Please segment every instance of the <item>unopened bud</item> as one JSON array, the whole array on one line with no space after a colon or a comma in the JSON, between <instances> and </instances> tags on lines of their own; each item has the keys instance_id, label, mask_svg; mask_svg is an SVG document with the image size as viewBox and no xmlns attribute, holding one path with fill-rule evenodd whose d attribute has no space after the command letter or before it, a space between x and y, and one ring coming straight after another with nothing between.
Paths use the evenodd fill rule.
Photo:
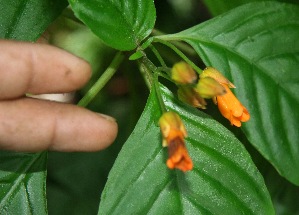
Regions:
<instances>
[{"instance_id":1,"label":"unopened bud","mask_svg":"<svg viewBox=\"0 0 299 215\"><path fill-rule=\"evenodd\" d=\"M176 83L181 84L192 84L196 83L197 78L198 78L196 73L192 68L190 65L185 62L178 62L180 63L176 63L171 70L171 77Z\"/></svg>"},{"instance_id":2,"label":"unopened bud","mask_svg":"<svg viewBox=\"0 0 299 215\"><path fill-rule=\"evenodd\" d=\"M206 109L206 105L207 105L206 101L201 97L199 95L194 89L194 88L186 86L187 87L180 87L178 90L178 96L179 100L192 106L197 108Z\"/></svg>"},{"instance_id":3,"label":"unopened bud","mask_svg":"<svg viewBox=\"0 0 299 215\"><path fill-rule=\"evenodd\" d=\"M207 67L207 69L206 67L200 75L200 78L203 78L210 77L214 79L221 84L225 84L226 85L230 88L235 88L234 84L232 83L217 70L215 68L211 67Z\"/></svg>"},{"instance_id":4,"label":"unopened bud","mask_svg":"<svg viewBox=\"0 0 299 215\"><path fill-rule=\"evenodd\" d=\"M162 145L164 146L168 146L168 142L177 136L178 136L183 139L183 138L187 136L187 132L182 121L181 120L178 114L177 114L174 112L170 111L165 113L160 117L159 122L160 127L163 138L163 142Z\"/></svg>"},{"instance_id":5,"label":"unopened bud","mask_svg":"<svg viewBox=\"0 0 299 215\"><path fill-rule=\"evenodd\" d=\"M204 77L206 78L201 78L195 88L195 91L203 98L212 98L216 96L223 95L227 92L226 91L224 87L213 78L209 77Z\"/></svg>"}]
</instances>

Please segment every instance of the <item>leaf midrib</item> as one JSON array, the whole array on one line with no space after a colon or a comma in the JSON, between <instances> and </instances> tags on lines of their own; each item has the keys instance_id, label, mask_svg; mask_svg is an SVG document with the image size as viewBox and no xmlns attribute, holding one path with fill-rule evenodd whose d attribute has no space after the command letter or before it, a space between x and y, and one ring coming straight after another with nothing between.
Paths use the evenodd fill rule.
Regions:
<instances>
[{"instance_id":1,"label":"leaf midrib","mask_svg":"<svg viewBox=\"0 0 299 215\"><path fill-rule=\"evenodd\" d=\"M12 36L11 36L13 32L16 28L16 27L21 19L22 16L27 5L30 1L23 1L19 6L13 17L12 21L14 22L10 23L9 29L5 34L5 38L9 38L12 39Z\"/></svg>"},{"instance_id":2,"label":"leaf midrib","mask_svg":"<svg viewBox=\"0 0 299 215\"><path fill-rule=\"evenodd\" d=\"M15 191L19 186L23 180L26 176L27 171L31 168L34 163L38 160L42 153L39 153L35 155L34 156L25 167L25 168L21 171L25 173L19 174L19 175L16 179L11 187L11 188L7 193L4 198L1 199L0 204L0 208L4 208L4 206L8 198L9 199L15 192Z\"/></svg>"}]
</instances>

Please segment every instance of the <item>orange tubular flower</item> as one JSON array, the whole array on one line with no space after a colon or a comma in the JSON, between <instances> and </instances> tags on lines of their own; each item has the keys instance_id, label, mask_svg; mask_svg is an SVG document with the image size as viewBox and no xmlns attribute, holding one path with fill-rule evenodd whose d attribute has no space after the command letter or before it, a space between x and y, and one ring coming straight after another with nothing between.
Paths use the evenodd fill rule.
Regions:
<instances>
[{"instance_id":1,"label":"orange tubular flower","mask_svg":"<svg viewBox=\"0 0 299 215\"><path fill-rule=\"evenodd\" d=\"M239 101L228 87L229 86L223 85L225 88L227 93L225 95L219 96L216 97L217 101L218 107L222 115L230 121L232 125L239 127L241 126L241 122L245 122L249 120L250 119L250 115L248 111Z\"/></svg>"},{"instance_id":2,"label":"orange tubular flower","mask_svg":"<svg viewBox=\"0 0 299 215\"><path fill-rule=\"evenodd\" d=\"M172 169L176 168L181 170L181 171L185 172L193 169L193 163L186 149L184 139L187 135L186 130L180 118L176 113L172 112L165 112L161 117L159 121L161 131L163 138L163 146L168 146L169 159L168 157L167 164L168 168Z\"/></svg>"},{"instance_id":3,"label":"orange tubular flower","mask_svg":"<svg viewBox=\"0 0 299 215\"><path fill-rule=\"evenodd\" d=\"M218 104L218 108L223 116L230 121L232 125L239 127L241 126L241 122L245 122L249 120L250 119L250 115L248 111L240 102L235 96L230 89L231 88L235 88L235 86L223 76L220 72L215 69L211 67L207 67L200 76L202 78L209 77L213 78L217 81L225 88L226 94L216 96L216 103Z\"/></svg>"}]
</instances>

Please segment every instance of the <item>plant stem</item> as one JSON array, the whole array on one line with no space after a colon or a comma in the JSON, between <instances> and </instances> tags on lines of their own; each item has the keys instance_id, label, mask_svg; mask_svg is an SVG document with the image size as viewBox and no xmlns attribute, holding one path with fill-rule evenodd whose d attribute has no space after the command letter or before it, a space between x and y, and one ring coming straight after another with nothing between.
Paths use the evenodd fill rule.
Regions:
<instances>
[{"instance_id":1,"label":"plant stem","mask_svg":"<svg viewBox=\"0 0 299 215\"><path fill-rule=\"evenodd\" d=\"M163 32L159 30L155 29L153 29L152 34L154 36L153 38L154 40L157 39L165 41L172 41L173 44L181 50L190 55L197 56L197 54L195 50L187 44L179 40L181 39L173 36L175 35L171 34L166 34Z\"/></svg>"},{"instance_id":2,"label":"plant stem","mask_svg":"<svg viewBox=\"0 0 299 215\"><path fill-rule=\"evenodd\" d=\"M113 59L111 63L101 76L97 81L88 91L84 96L78 103L77 105L82 107L86 107L94 98L106 84L116 72L121 62L123 61L124 57L123 53L122 52L118 52Z\"/></svg>"},{"instance_id":3,"label":"plant stem","mask_svg":"<svg viewBox=\"0 0 299 215\"><path fill-rule=\"evenodd\" d=\"M159 87L159 83L158 79L159 75L156 71L154 74L154 84L156 95L157 96L159 105L162 111L162 113L168 112L167 111L167 109L162 98L161 91Z\"/></svg>"},{"instance_id":4,"label":"plant stem","mask_svg":"<svg viewBox=\"0 0 299 215\"><path fill-rule=\"evenodd\" d=\"M140 62L139 60L140 64L141 71L143 74L143 76L148 87L150 89L152 88L154 80L153 79L153 75L152 73L156 68L152 63L147 57L145 54Z\"/></svg>"},{"instance_id":5,"label":"plant stem","mask_svg":"<svg viewBox=\"0 0 299 215\"><path fill-rule=\"evenodd\" d=\"M202 71L202 69L201 69L194 64L186 55L175 46L171 43L167 41L162 40L157 38L155 38L154 41L161 43L167 46L177 53L181 58L185 61L196 71L200 74Z\"/></svg>"},{"instance_id":6,"label":"plant stem","mask_svg":"<svg viewBox=\"0 0 299 215\"><path fill-rule=\"evenodd\" d=\"M150 79L151 87L154 87L158 101L160 107L162 112L167 112L167 110L162 98L160 91L158 78L159 76L159 68L158 68L145 56L144 55L141 66L142 65L147 75ZM152 74L153 73L155 74Z\"/></svg>"},{"instance_id":7,"label":"plant stem","mask_svg":"<svg viewBox=\"0 0 299 215\"><path fill-rule=\"evenodd\" d=\"M158 51L157 50L153 45L150 45L150 47L152 51L155 55L156 57L159 61L162 67L166 68L167 66L165 62Z\"/></svg>"}]
</instances>

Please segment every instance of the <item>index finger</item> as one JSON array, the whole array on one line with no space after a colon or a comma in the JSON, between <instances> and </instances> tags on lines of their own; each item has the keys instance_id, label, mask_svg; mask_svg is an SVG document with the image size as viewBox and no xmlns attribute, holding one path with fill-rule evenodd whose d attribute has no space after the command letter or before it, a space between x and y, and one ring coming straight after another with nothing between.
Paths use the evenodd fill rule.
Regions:
<instances>
[{"instance_id":1,"label":"index finger","mask_svg":"<svg viewBox=\"0 0 299 215\"><path fill-rule=\"evenodd\" d=\"M70 92L80 88L89 80L91 73L91 67L87 62L63 50L44 44L37 44L12 41L0 40L0 99L8 99L22 96L26 93L38 94L49 93L55 93Z\"/></svg>"}]
</instances>

